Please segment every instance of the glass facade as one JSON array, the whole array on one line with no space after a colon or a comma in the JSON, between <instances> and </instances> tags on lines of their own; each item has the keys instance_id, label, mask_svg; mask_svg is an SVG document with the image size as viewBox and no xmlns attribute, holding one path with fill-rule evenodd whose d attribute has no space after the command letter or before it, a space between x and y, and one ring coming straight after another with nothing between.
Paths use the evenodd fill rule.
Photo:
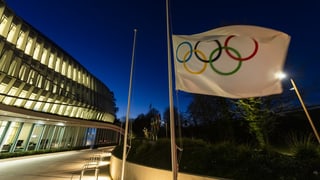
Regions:
<instances>
[{"instance_id":1,"label":"glass facade","mask_svg":"<svg viewBox=\"0 0 320 180\"><path fill-rule=\"evenodd\" d=\"M0 112L0 152L11 152L57 148L61 148L83 146L91 146L99 144L114 143L117 141L117 134L121 129L113 124L115 117L115 109L114 94L100 81L96 78L71 56L49 39L15 14L11 9L6 6L5 2L0 1L0 106L6 109Z\"/></svg>"}]
</instances>

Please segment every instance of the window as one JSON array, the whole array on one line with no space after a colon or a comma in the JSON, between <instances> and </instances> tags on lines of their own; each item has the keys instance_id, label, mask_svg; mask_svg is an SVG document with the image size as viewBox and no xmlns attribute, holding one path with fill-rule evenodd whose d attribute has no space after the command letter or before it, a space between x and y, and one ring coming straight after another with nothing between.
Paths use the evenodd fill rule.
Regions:
<instances>
[{"instance_id":1,"label":"window","mask_svg":"<svg viewBox=\"0 0 320 180\"><path fill-rule=\"evenodd\" d=\"M44 96L40 96L38 100L38 103L37 101L34 107L34 110L38 111L42 109L40 109L41 107L41 105L45 102L43 102L45 98Z\"/></svg>"},{"instance_id":2,"label":"window","mask_svg":"<svg viewBox=\"0 0 320 180\"><path fill-rule=\"evenodd\" d=\"M55 70L56 72L60 72L60 68L61 58L59 57L58 56L56 62L55 66Z\"/></svg>"},{"instance_id":3,"label":"window","mask_svg":"<svg viewBox=\"0 0 320 180\"><path fill-rule=\"evenodd\" d=\"M18 38L16 47L19 49L23 50L23 44L25 37L25 32L21 30L20 30Z\"/></svg>"},{"instance_id":4,"label":"window","mask_svg":"<svg viewBox=\"0 0 320 180\"><path fill-rule=\"evenodd\" d=\"M54 69L54 63L55 65L54 60L55 57L53 53L50 53L49 61L48 66L49 68Z\"/></svg>"},{"instance_id":5,"label":"window","mask_svg":"<svg viewBox=\"0 0 320 180\"><path fill-rule=\"evenodd\" d=\"M0 35L5 36L5 35L4 32L5 34L5 30L8 20L8 19L4 14L1 18L0 23Z\"/></svg>"},{"instance_id":6,"label":"window","mask_svg":"<svg viewBox=\"0 0 320 180\"><path fill-rule=\"evenodd\" d=\"M46 91L50 91L52 85L51 81L50 81L46 79L45 82L44 86L46 87L44 87Z\"/></svg>"},{"instance_id":7,"label":"window","mask_svg":"<svg viewBox=\"0 0 320 180\"><path fill-rule=\"evenodd\" d=\"M34 50L33 58L37 60L39 60L40 50L40 44L38 43L36 43L35 52Z\"/></svg>"},{"instance_id":8,"label":"window","mask_svg":"<svg viewBox=\"0 0 320 180\"><path fill-rule=\"evenodd\" d=\"M33 84L34 84L36 79L35 80L36 76L36 72L34 70L30 70L29 75L27 81L28 83Z\"/></svg>"},{"instance_id":9,"label":"window","mask_svg":"<svg viewBox=\"0 0 320 180\"><path fill-rule=\"evenodd\" d=\"M16 31L16 25L12 23L10 27L9 32L7 38L7 40L12 43L15 43L13 42L14 40L14 39Z\"/></svg>"},{"instance_id":10,"label":"window","mask_svg":"<svg viewBox=\"0 0 320 180\"><path fill-rule=\"evenodd\" d=\"M43 76L39 74L37 77L36 84L37 87L42 88L44 83L44 81L43 83L44 79Z\"/></svg>"},{"instance_id":11,"label":"window","mask_svg":"<svg viewBox=\"0 0 320 180\"><path fill-rule=\"evenodd\" d=\"M6 96L4 100L3 101L4 104L10 105L12 101L14 98L13 98L15 95L18 89L16 87L12 87L8 93L6 93L10 96Z\"/></svg>"},{"instance_id":12,"label":"window","mask_svg":"<svg viewBox=\"0 0 320 180\"><path fill-rule=\"evenodd\" d=\"M15 73L17 66L17 61L16 60L12 60L12 61L9 68L8 73L8 75L13 76L15 75Z\"/></svg>"},{"instance_id":13,"label":"window","mask_svg":"<svg viewBox=\"0 0 320 180\"><path fill-rule=\"evenodd\" d=\"M42 51L41 62L42 64L47 65L46 62L47 57L48 53L48 50L44 48L43 53Z\"/></svg>"},{"instance_id":14,"label":"window","mask_svg":"<svg viewBox=\"0 0 320 180\"><path fill-rule=\"evenodd\" d=\"M33 43L33 39L30 37L28 37L27 43L25 51L26 54L31 55L31 51Z\"/></svg>"},{"instance_id":15,"label":"window","mask_svg":"<svg viewBox=\"0 0 320 180\"><path fill-rule=\"evenodd\" d=\"M68 70L67 73L68 71L67 77L71 79L72 79L72 67L70 63L68 66Z\"/></svg>"},{"instance_id":16,"label":"window","mask_svg":"<svg viewBox=\"0 0 320 180\"><path fill-rule=\"evenodd\" d=\"M31 100L35 100L36 94L34 93L32 93L28 99L31 99L29 100L28 100L24 107L27 109L30 109L32 104L33 104L34 101Z\"/></svg>"},{"instance_id":17,"label":"window","mask_svg":"<svg viewBox=\"0 0 320 180\"><path fill-rule=\"evenodd\" d=\"M66 68L67 65L65 61L63 61L62 66L62 73L61 71L62 75L66 76L66 72L67 66Z\"/></svg>"},{"instance_id":18,"label":"window","mask_svg":"<svg viewBox=\"0 0 320 180\"><path fill-rule=\"evenodd\" d=\"M53 99L51 98L50 98L46 101L50 103L45 103L43 110L45 112L50 112L50 109L49 108L51 104L52 101L53 103Z\"/></svg>"},{"instance_id":19,"label":"window","mask_svg":"<svg viewBox=\"0 0 320 180\"><path fill-rule=\"evenodd\" d=\"M18 96L19 98L15 101L14 105L20 107L22 104L24 100L22 99L26 97L27 93L27 91L23 90L22 90Z\"/></svg>"},{"instance_id":20,"label":"window","mask_svg":"<svg viewBox=\"0 0 320 180\"><path fill-rule=\"evenodd\" d=\"M71 78L75 81L77 81L77 76L78 78L77 73L77 68L74 67L73 70L73 78Z\"/></svg>"},{"instance_id":21,"label":"window","mask_svg":"<svg viewBox=\"0 0 320 180\"><path fill-rule=\"evenodd\" d=\"M19 72L19 79L23 81L26 81L26 76L27 78L26 73L27 69L26 65L23 64L20 69Z\"/></svg>"},{"instance_id":22,"label":"window","mask_svg":"<svg viewBox=\"0 0 320 180\"><path fill-rule=\"evenodd\" d=\"M1 83L0 86L0 93L4 93L5 90L7 86L7 84Z\"/></svg>"}]
</instances>

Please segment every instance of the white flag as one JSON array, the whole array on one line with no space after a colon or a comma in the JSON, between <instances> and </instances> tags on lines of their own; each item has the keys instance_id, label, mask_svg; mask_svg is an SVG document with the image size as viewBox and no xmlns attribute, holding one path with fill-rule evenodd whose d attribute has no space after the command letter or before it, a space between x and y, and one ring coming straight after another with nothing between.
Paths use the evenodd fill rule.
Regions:
<instances>
[{"instance_id":1,"label":"white flag","mask_svg":"<svg viewBox=\"0 0 320 180\"><path fill-rule=\"evenodd\" d=\"M173 43L176 89L188 92L234 98L243 98L265 96L274 94L278 94L282 92L281 80L275 74L282 72L285 61L290 40L290 36L282 32L262 27L243 25L233 25L214 29L203 33L191 35L172 35Z\"/></svg>"}]
</instances>

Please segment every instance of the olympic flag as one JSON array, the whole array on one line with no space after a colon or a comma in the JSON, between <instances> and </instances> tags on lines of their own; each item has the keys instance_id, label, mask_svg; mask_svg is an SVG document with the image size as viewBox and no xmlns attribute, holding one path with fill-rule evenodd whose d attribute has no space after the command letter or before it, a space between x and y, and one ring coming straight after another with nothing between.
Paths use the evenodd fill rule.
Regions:
<instances>
[{"instance_id":1,"label":"olympic flag","mask_svg":"<svg viewBox=\"0 0 320 180\"><path fill-rule=\"evenodd\" d=\"M278 94L282 92L281 80L275 74L282 72L286 57L290 41L290 36L280 31L262 27L245 25L234 25L222 27L198 34L190 35L172 35L173 45L176 89L192 93L213 95L231 98L243 98L265 96L274 94Z\"/></svg>"}]
</instances>

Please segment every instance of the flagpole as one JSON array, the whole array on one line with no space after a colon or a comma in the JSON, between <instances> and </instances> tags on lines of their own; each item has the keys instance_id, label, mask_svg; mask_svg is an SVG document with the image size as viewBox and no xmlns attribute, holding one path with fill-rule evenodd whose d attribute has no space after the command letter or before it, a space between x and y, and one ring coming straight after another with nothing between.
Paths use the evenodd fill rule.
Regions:
<instances>
[{"instance_id":1,"label":"flagpole","mask_svg":"<svg viewBox=\"0 0 320 180\"><path fill-rule=\"evenodd\" d=\"M175 131L174 114L173 101L172 82L172 76L171 57L171 52L170 33L170 28L169 23L170 25L169 12L169 0L166 0L166 12L167 32L167 41L168 61L168 72L169 92L169 99L170 125L171 145L171 154L172 170L172 174L173 180L177 180L177 167L178 169L177 162L177 153L175 135Z\"/></svg>"},{"instance_id":2,"label":"flagpole","mask_svg":"<svg viewBox=\"0 0 320 180\"><path fill-rule=\"evenodd\" d=\"M316 129L310 116L307 110L300 94L294 81L292 80L294 79L290 79L290 80L297 95L300 102L307 117L311 126L318 141L320 144L320 138Z\"/></svg>"},{"instance_id":3,"label":"flagpole","mask_svg":"<svg viewBox=\"0 0 320 180\"><path fill-rule=\"evenodd\" d=\"M136 37L137 29L134 29L134 39L133 43L132 58L131 66L130 77L129 87L128 100L127 111L126 116L125 129L124 140L122 162L121 180L124 180L125 172L125 165L127 154L127 144L128 128L129 120L130 106L132 81L133 72L134 62L134 55L135 51Z\"/></svg>"}]
</instances>

